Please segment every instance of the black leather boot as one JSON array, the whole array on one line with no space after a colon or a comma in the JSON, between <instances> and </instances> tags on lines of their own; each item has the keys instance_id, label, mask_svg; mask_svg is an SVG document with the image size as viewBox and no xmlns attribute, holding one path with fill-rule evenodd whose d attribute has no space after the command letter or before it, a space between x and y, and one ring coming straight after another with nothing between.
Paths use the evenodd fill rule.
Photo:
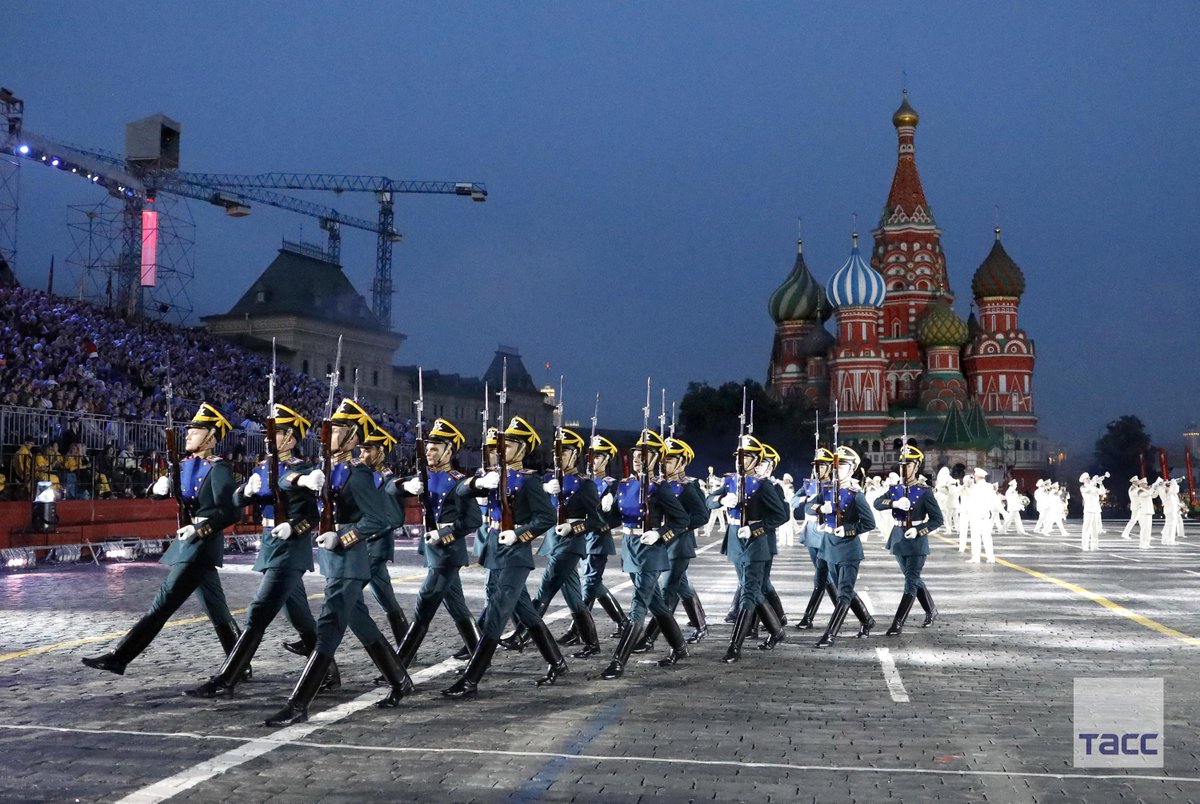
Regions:
<instances>
[{"instance_id":1,"label":"black leather boot","mask_svg":"<svg viewBox=\"0 0 1200 804\"><path fill-rule=\"evenodd\" d=\"M855 594L851 602L851 609L860 623L860 627L856 638L865 638L870 636L870 632L875 627L876 622L872 615L868 612L864 604L859 596Z\"/></svg>"},{"instance_id":2,"label":"black leather boot","mask_svg":"<svg viewBox=\"0 0 1200 804\"><path fill-rule=\"evenodd\" d=\"M757 647L761 650L772 650L786 638L786 632L771 602L765 601L756 608L765 630L768 634L767 638Z\"/></svg>"},{"instance_id":3,"label":"black leather boot","mask_svg":"<svg viewBox=\"0 0 1200 804\"><path fill-rule=\"evenodd\" d=\"M914 595L907 593L903 593L891 627L887 630L886 635L891 636L902 634L902 629L908 616L914 600Z\"/></svg>"},{"instance_id":4,"label":"black leather boot","mask_svg":"<svg viewBox=\"0 0 1200 804\"><path fill-rule=\"evenodd\" d=\"M465 661L471 659L475 651L464 643L464 647L454 654L452 658ZM475 632L479 634L482 627L483 617L482 613L475 621ZM476 645L479 644L477 640Z\"/></svg>"},{"instance_id":5,"label":"black leather boot","mask_svg":"<svg viewBox=\"0 0 1200 804\"><path fill-rule=\"evenodd\" d=\"M601 678L609 680L620 678L623 674L627 665L634 646L641 637L644 630L642 623L635 623L630 620L628 625L623 631L609 665L601 674Z\"/></svg>"},{"instance_id":6,"label":"black leather boot","mask_svg":"<svg viewBox=\"0 0 1200 804\"><path fill-rule=\"evenodd\" d=\"M477 697L477 688L491 661L499 641L483 634L462 676L448 688L442 691L442 695L451 699L462 700Z\"/></svg>"},{"instance_id":7,"label":"black leather boot","mask_svg":"<svg viewBox=\"0 0 1200 804\"><path fill-rule=\"evenodd\" d=\"M310 655L316 644L317 637L314 632L309 634L301 634L299 639L295 641L284 641L282 644L285 650L294 654L306 657Z\"/></svg>"},{"instance_id":8,"label":"black leather boot","mask_svg":"<svg viewBox=\"0 0 1200 804\"><path fill-rule=\"evenodd\" d=\"M773 588L764 593L765 598L775 613L777 618L781 625L786 626L788 621L783 606L781 599L776 589Z\"/></svg>"},{"instance_id":9,"label":"black leather boot","mask_svg":"<svg viewBox=\"0 0 1200 804\"><path fill-rule=\"evenodd\" d=\"M329 666L326 676L320 687L320 691L324 692L339 689L342 684L339 670L336 661L332 661Z\"/></svg>"},{"instance_id":10,"label":"black leather boot","mask_svg":"<svg viewBox=\"0 0 1200 804\"><path fill-rule=\"evenodd\" d=\"M265 726L286 726L306 722L308 718L308 707L316 696L333 660L332 654L324 654L314 651L310 657L294 690L285 706L265 721Z\"/></svg>"},{"instance_id":11,"label":"black leather boot","mask_svg":"<svg viewBox=\"0 0 1200 804\"><path fill-rule=\"evenodd\" d=\"M409 628L409 622L403 610L387 613L387 619L391 629L395 643L399 645Z\"/></svg>"},{"instance_id":12,"label":"black leather boot","mask_svg":"<svg viewBox=\"0 0 1200 804\"><path fill-rule=\"evenodd\" d=\"M600 653L600 649L596 626L590 611L584 608L581 612L573 613L574 629L581 635L582 649L572 654L574 658L584 659Z\"/></svg>"},{"instance_id":13,"label":"black leather boot","mask_svg":"<svg viewBox=\"0 0 1200 804\"><path fill-rule=\"evenodd\" d=\"M917 598L925 612L925 618L922 627L930 627L938 619L939 612L935 605L927 587L923 586L918 590Z\"/></svg>"},{"instance_id":14,"label":"black leather boot","mask_svg":"<svg viewBox=\"0 0 1200 804\"><path fill-rule=\"evenodd\" d=\"M759 630L760 620L757 609L751 612L750 628L747 636L751 639L757 639L759 636Z\"/></svg>"},{"instance_id":15,"label":"black leather boot","mask_svg":"<svg viewBox=\"0 0 1200 804\"><path fill-rule=\"evenodd\" d=\"M839 602L835 609L827 627L824 633L820 639L816 644L816 648L826 648L833 645L850 608L851 604L848 602Z\"/></svg>"},{"instance_id":16,"label":"black leather boot","mask_svg":"<svg viewBox=\"0 0 1200 804\"><path fill-rule=\"evenodd\" d=\"M572 624L571 628L556 640L560 646L568 646L579 645L582 641L575 624Z\"/></svg>"},{"instance_id":17,"label":"black leather boot","mask_svg":"<svg viewBox=\"0 0 1200 804\"><path fill-rule=\"evenodd\" d=\"M818 611L825 590L821 588L816 588L812 592L801 621L794 626L797 630L811 630L814 626L814 619Z\"/></svg>"},{"instance_id":18,"label":"black leather boot","mask_svg":"<svg viewBox=\"0 0 1200 804\"><path fill-rule=\"evenodd\" d=\"M395 708L402 698L413 691L414 685L406 671L397 661L396 656L386 639L381 639L365 647L367 653L386 679L391 688L388 695L374 705L378 708Z\"/></svg>"},{"instance_id":19,"label":"black leather boot","mask_svg":"<svg viewBox=\"0 0 1200 804\"><path fill-rule=\"evenodd\" d=\"M530 637L548 664L547 673L535 683L539 687L553 685L560 677L568 672L568 667L548 627L540 620L528 630Z\"/></svg>"},{"instance_id":20,"label":"black leather boot","mask_svg":"<svg viewBox=\"0 0 1200 804\"><path fill-rule=\"evenodd\" d=\"M838 600L837 590L832 582L827 582L823 588L831 603L836 607Z\"/></svg>"},{"instance_id":21,"label":"black leather boot","mask_svg":"<svg viewBox=\"0 0 1200 804\"><path fill-rule=\"evenodd\" d=\"M413 620L399 642L396 654L397 661L405 670L409 667L428 631L428 624L417 620Z\"/></svg>"},{"instance_id":22,"label":"black leather boot","mask_svg":"<svg viewBox=\"0 0 1200 804\"><path fill-rule=\"evenodd\" d=\"M465 618L456 621L456 626L463 641L466 657L469 658L474 652L480 641L481 635L478 623L472 618Z\"/></svg>"},{"instance_id":23,"label":"black leather boot","mask_svg":"<svg viewBox=\"0 0 1200 804\"><path fill-rule=\"evenodd\" d=\"M241 634L240 628L234 623L225 623L218 625L214 624L214 628L223 649L227 657L231 653ZM248 663L243 670L240 681L247 681L253 678L252 668Z\"/></svg>"},{"instance_id":24,"label":"black leather boot","mask_svg":"<svg viewBox=\"0 0 1200 804\"><path fill-rule=\"evenodd\" d=\"M752 620L755 616L754 612L748 609L741 609L738 613L729 645L725 654L721 660L728 664L738 662L741 657L742 646L750 630Z\"/></svg>"},{"instance_id":25,"label":"black leather boot","mask_svg":"<svg viewBox=\"0 0 1200 804\"><path fill-rule=\"evenodd\" d=\"M693 630L686 638L687 644L693 644L702 640L709 632L705 613L698 594L690 600L682 600L683 606L693 626Z\"/></svg>"},{"instance_id":26,"label":"black leather boot","mask_svg":"<svg viewBox=\"0 0 1200 804\"><path fill-rule=\"evenodd\" d=\"M101 655L82 658L82 663L86 666L111 672L119 675L123 675L128 664L149 646L157 632L151 633L149 629L139 620L119 643L114 650Z\"/></svg>"},{"instance_id":27,"label":"black leather boot","mask_svg":"<svg viewBox=\"0 0 1200 804\"><path fill-rule=\"evenodd\" d=\"M518 624L511 636L500 641L500 647L507 651L513 651L520 652L533 641L531 635L525 626Z\"/></svg>"},{"instance_id":28,"label":"black leather boot","mask_svg":"<svg viewBox=\"0 0 1200 804\"><path fill-rule=\"evenodd\" d=\"M620 604L611 592L606 592L605 595L599 597L598 600L601 606L617 626L617 630L610 634L610 638L620 638L627 627L629 621Z\"/></svg>"},{"instance_id":29,"label":"black leather boot","mask_svg":"<svg viewBox=\"0 0 1200 804\"><path fill-rule=\"evenodd\" d=\"M657 615L655 621L671 648L670 653L658 662L659 667L671 667L688 656L686 645L681 629L672 614Z\"/></svg>"},{"instance_id":30,"label":"black leather boot","mask_svg":"<svg viewBox=\"0 0 1200 804\"><path fill-rule=\"evenodd\" d=\"M633 649L633 653L639 654L648 652L653 650L655 643L660 632L660 628L657 617L649 622L644 631L642 638Z\"/></svg>"},{"instance_id":31,"label":"black leather boot","mask_svg":"<svg viewBox=\"0 0 1200 804\"><path fill-rule=\"evenodd\" d=\"M231 695L261 643L265 630L261 628L249 628L242 633L217 674L208 681L193 689L185 690L184 694L190 697L211 698L223 695Z\"/></svg>"}]
</instances>

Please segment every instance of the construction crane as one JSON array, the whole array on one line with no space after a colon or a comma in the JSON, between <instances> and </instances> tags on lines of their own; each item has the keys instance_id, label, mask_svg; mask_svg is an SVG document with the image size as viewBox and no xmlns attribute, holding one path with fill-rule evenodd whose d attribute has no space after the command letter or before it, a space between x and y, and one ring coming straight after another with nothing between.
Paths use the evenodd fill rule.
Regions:
<instances>
[{"instance_id":1,"label":"construction crane","mask_svg":"<svg viewBox=\"0 0 1200 804\"><path fill-rule=\"evenodd\" d=\"M392 280L392 246L400 237L394 234L394 195L398 193L409 194L448 194L468 197L477 202L485 202L488 194L484 184L468 182L396 180L383 176L294 173L273 172L253 175L186 173L176 174L179 180L193 183L199 187L218 187L236 191L289 190L344 192L370 192L375 194L379 204L376 270L372 288L373 311L378 319L390 329L391 322Z\"/></svg>"}]
</instances>

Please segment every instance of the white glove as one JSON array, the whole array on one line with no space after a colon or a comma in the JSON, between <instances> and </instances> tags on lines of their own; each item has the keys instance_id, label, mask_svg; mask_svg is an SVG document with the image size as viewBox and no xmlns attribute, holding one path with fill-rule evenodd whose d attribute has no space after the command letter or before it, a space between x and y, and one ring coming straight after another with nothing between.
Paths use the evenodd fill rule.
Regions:
<instances>
[{"instance_id":1,"label":"white glove","mask_svg":"<svg viewBox=\"0 0 1200 804\"><path fill-rule=\"evenodd\" d=\"M290 522L284 521L273 527L271 531L271 535L278 539L285 540L289 539L293 534L293 529Z\"/></svg>"},{"instance_id":2,"label":"white glove","mask_svg":"<svg viewBox=\"0 0 1200 804\"><path fill-rule=\"evenodd\" d=\"M648 545L652 545L659 541L661 537L660 533L655 530L646 530L641 535L640 539L642 544Z\"/></svg>"},{"instance_id":3,"label":"white glove","mask_svg":"<svg viewBox=\"0 0 1200 804\"><path fill-rule=\"evenodd\" d=\"M831 502L825 502L820 506L819 511L824 514L828 515L833 513L833 506Z\"/></svg>"},{"instance_id":4,"label":"white glove","mask_svg":"<svg viewBox=\"0 0 1200 804\"><path fill-rule=\"evenodd\" d=\"M834 535L840 538L847 538L844 526L839 526L834 529Z\"/></svg>"},{"instance_id":5,"label":"white glove","mask_svg":"<svg viewBox=\"0 0 1200 804\"><path fill-rule=\"evenodd\" d=\"M151 492L155 497L164 497L170 494L170 478L164 475L156 480L152 487Z\"/></svg>"},{"instance_id":6,"label":"white glove","mask_svg":"<svg viewBox=\"0 0 1200 804\"><path fill-rule=\"evenodd\" d=\"M197 531L194 525L190 524L180 528L176 532L177 538L181 541L190 543L197 540Z\"/></svg>"},{"instance_id":7,"label":"white glove","mask_svg":"<svg viewBox=\"0 0 1200 804\"><path fill-rule=\"evenodd\" d=\"M573 523L568 522L556 525L554 529L557 536L564 537L569 535L573 527Z\"/></svg>"},{"instance_id":8,"label":"white glove","mask_svg":"<svg viewBox=\"0 0 1200 804\"><path fill-rule=\"evenodd\" d=\"M423 485L419 477L414 477L401 483L401 487L407 494L415 496L421 494L424 489Z\"/></svg>"},{"instance_id":9,"label":"white glove","mask_svg":"<svg viewBox=\"0 0 1200 804\"><path fill-rule=\"evenodd\" d=\"M256 496L262 489L263 485L261 476L257 472L253 472L247 479L243 487L243 496Z\"/></svg>"},{"instance_id":10,"label":"white glove","mask_svg":"<svg viewBox=\"0 0 1200 804\"><path fill-rule=\"evenodd\" d=\"M500 476L497 471L489 471L481 477L477 478L474 484L477 489L490 490L499 488Z\"/></svg>"},{"instance_id":11,"label":"white glove","mask_svg":"<svg viewBox=\"0 0 1200 804\"><path fill-rule=\"evenodd\" d=\"M911 501L906 497L901 497L892 502L892 507L897 510L904 511L909 511L911 508Z\"/></svg>"},{"instance_id":12,"label":"white glove","mask_svg":"<svg viewBox=\"0 0 1200 804\"><path fill-rule=\"evenodd\" d=\"M607 493L601 498L600 505L602 511L607 513L607 512L611 511L614 501L612 493Z\"/></svg>"},{"instance_id":13,"label":"white glove","mask_svg":"<svg viewBox=\"0 0 1200 804\"><path fill-rule=\"evenodd\" d=\"M727 493L720 498L720 506L727 508L733 508L737 506L738 502L738 495L731 493Z\"/></svg>"},{"instance_id":14,"label":"white glove","mask_svg":"<svg viewBox=\"0 0 1200 804\"><path fill-rule=\"evenodd\" d=\"M918 533L916 528L909 528L904 531L904 539L911 540L917 538Z\"/></svg>"},{"instance_id":15,"label":"white glove","mask_svg":"<svg viewBox=\"0 0 1200 804\"><path fill-rule=\"evenodd\" d=\"M885 482L885 485L889 486L898 485L901 481L899 476L896 472L892 472L887 475Z\"/></svg>"},{"instance_id":16,"label":"white glove","mask_svg":"<svg viewBox=\"0 0 1200 804\"><path fill-rule=\"evenodd\" d=\"M741 540L746 541L750 539L751 535L751 530L749 526L744 525L739 527L737 533L737 537Z\"/></svg>"},{"instance_id":17,"label":"white glove","mask_svg":"<svg viewBox=\"0 0 1200 804\"><path fill-rule=\"evenodd\" d=\"M323 471L318 468L311 471L300 477L296 482L297 486L309 489L315 493L319 493L322 489L326 482L326 477Z\"/></svg>"},{"instance_id":18,"label":"white glove","mask_svg":"<svg viewBox=\"0 0 1200 804\"><path fill-rule=\"evenodd\" d=\"M320 534L317 539L316 542L319 547L329 550L334 549L339 542L338 534L333 531L329 531Z\"/></svg>"},{"instance_id":19,"label":"white glove","mask_svg":"<svg viewBox=\"0 0 1200 804\"><path fill-rule=\"evenodd\" d=\"M547 494L555 495L560 494L562 490L561 483L555 478L552 479L544 483L544 489Z\"/></svg>"},{"instance_id":20,"label":"white glove","mask_svg":"<svg viewBox=\"0 0 1200 804\"><path fill-rule=\"evenodd\" d=\"M509 546L515 544L517 540L517 536L514 530L505 530L500 532L498 540L500 545Z\"/></svg>"},{"instance_id":21,"label":"white glove","mask_svg":"<svg viewBox=\"0 0 1200 804\"><path fill-rule=\"evenodd\" d=\"M438 544L441 540L441 534L436 530L426 531L424 535L424 540L426 544L431 545Z\"/></svg>"}]
</instances>

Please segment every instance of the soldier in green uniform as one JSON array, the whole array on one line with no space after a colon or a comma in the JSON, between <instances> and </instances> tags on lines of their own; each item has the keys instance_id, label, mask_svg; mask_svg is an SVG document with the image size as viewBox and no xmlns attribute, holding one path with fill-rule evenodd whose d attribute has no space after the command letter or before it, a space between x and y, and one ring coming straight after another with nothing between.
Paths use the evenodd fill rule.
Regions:
<instances>
[{"instance_id":1,"label":"soldier in green uniform","mask_svg":"<svg viewBox=\"0 0 1200 804\"><path fill-rule=\"evenodd\" d=\"M526 591L526 579L534 567L531 541L555 525L555 510L539 475L523 466L524 458L537 447L541 439L525 419L515 415L505 429L503 468L508 499L500 499L500 472L491 471L460 483L455 493L468 498L487 490L490 525L481 555L481 564L489 570L481 639L463 675L441 694L451 698L462 699L475 697L478 685L490 663L506 625L513 616L528 629L549 666L545 675L537 681L538 686L552 684L568 670L558 647ZM504 512L506 508L511 512L512 527L506 527Z\"/></svg>"},{"instance_id":2,"label":"soldier in green uniform","mask_svg":"<svg viewBox=\"0 0 1200 804\"><path fill-rule=\"evenodd\" d=\"M265 722L267 726L289 725L307 720L308 710L333 662L335 652L348 626L363 644L372 660L391 685L390 693L375 705L381 708L395 707L412 688L411 679L397 661L394 653L383 634L371 619L363 599L363 590L371 576L366 538L383 529L388 521L387 502L377 486L374 472L364 464L351 462L352 451L362 442L378 438L376 425L368 413L352 399L344 399L331 417L333 464L330 478L333 494L334 530L321 533L317 540L319 546L318 561L326 579L325 598L317 625L317 643L301 676L286 705Z\"/></svg>"},{"instance_id":3,"label":"soldier in green uniform","mask_svg":"<svg viewBox=\"0 0 1200 804\"><path fill-rule=\"evenodd\" d=\"M393 561L395 553L394 529L403 525L402 513L391 507L385 497L384 506L390 514L381 530L367 537L367 545L371 576L368 584L381 608L385 611L388 622L397 645L402 641L410 624L396 596L388 570L388 564ZM384 466L385 458L398 442L394 436L375 422L360 448L360 460L372 471L376 488L382 490L392 474Z\"/></svg>"},{"instance_id":4,"label":"soldier in green uniform","mask_svg":"<svg viewBox=\"0 0 1200 804\"><path fill-rule=\"evenodd\" d=\"M788 623L781 599L771 580L771 572L774 556L778 555L777 529L773 528L768 533L770 557L767 562L763 576L763 594L765 602L774 610L781 629L775 633L769 633L767 637L759 646L759 650L771 650L785 639L786 634L782 627ZM772 474L779 464L781 456L773 446L763 442L763 456L756 470L758 474L770 483L768 490L777 495L779 505L790 512L789 503L778 480Z\"/></svg>"},{"instance_id":5,"label":"soldier in green uniform","mask_svg":"<svg viewBox=\"0 0 1200 804\"><path fill-rule=\"evenodd\" d=\"M202 685L184 692L188 696L209 698L232 693L256 652L268 627L282 608L311 651L316 641L316 625L304 591L303 574L313 569L311 534L319 519L317 496L326 480L321 469L294 456L293 451L312 423L293 409L278 403L274 407L275 437L280 463L278 482L286 507L286 516L275 510L268 477L268 460L262 461L234 495L234 504L240 508L257 501L262 504L265 530L253 570L263 573L263 578L247 613L245 629L218 672ZM333 664L327 686L341 683Z\"/></svg>"},{"instance_id":6,"label":"soldier in green uniform","mask_svg":"<svg viewBox=\"0 0 1200 804\"><path fill-rule=\"evenodd\" d=\"M452 468L453 456L465 442L464 434L450 421L440 418L434 422L425 438L425 456L429 486L425 488L419 475L389 483L385 490L394 495L419 495L428 519L436 523L436 528L425 532L417 550L424 558L428 573L418 593L413 619L398 647L397 657L402 666L408 667L420 646L439 605L443 606L453 619L467 648L473 653L479 643L480 633L474 617L467 606L459 579L460 568L469 565L467 537L478 529L482 521L479 507L472 498L455 495L455 489L466 477Z\"/></svg>"},{"instance_id":7,"label":"soldier in green uniform","mask_svg":"<svg viewBox=\"0 0 1200 804\"><path fill-rule=\"evenodd\" d=\"M111 652L81 659L85 665L123 675L128 664L148 647L173 613L195 592L213 625L225 654L232 650L238 638L237 625L229 610L217 570L223 563L224 539L223 529L239 521L240 513L233 500L235 481L229 465L213 454L215 444L232 429L231 423L212 402L203 402L187 427L185 449L189 456L180 463L180 492L190 523L178 529L176 539L159 561L172 567L149 609ZM171 493L169 477L156 480L153 491L155 496L167 497Z\"/></svg>"}]
</instances>

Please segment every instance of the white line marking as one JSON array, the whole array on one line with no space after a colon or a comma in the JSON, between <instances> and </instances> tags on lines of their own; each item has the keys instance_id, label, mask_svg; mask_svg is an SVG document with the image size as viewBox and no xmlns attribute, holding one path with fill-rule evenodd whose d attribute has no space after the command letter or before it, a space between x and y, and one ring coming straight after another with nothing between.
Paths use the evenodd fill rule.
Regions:
<instances>
[{"instance_id":1,"label":"white line marking","mask_svg":"<svg viewBox=\"0 0 1200 804\"><path fill-rule=\"evenodd\" d=\"M872 773L935 776L1026 778L1104 780L1140 780L1200 784L1200 777L1117 773L1059 773L972 769L950 769L828 765L805 765L666 757L589 754L569 754L549 752L419 746L413 747L352 744L354 743L279 742L277 747L288 746L330 751L382 752L408 754L460 754L478 756L499 756L572 760L590 763L607 761L738 768L844 773ZM204 741L269 742L272 738L260 738L255 740L225 735L111 730L107 729L83 729L21 724L0 724L0 730L25 731L187 739Z\"/></svg>"},{"instance_id":2,"label":"white line marking","mask_svg":"<svg viewBox=\"0 0 1200 804\"><path fill-rule=\"evenodd\" d=\"M1186 570L1185 568L1184 572L1195 575L1200 575L1200 572L1193 571L1191 570Z\"/></svg>"},{"instance_id":3,"label":"white line marking","mask_svg":"<svg viewBox=\"0 0 1200 804\"><path fill-rule=\"evenodd\" d=\"M883 674L890 694L894 702L907 704L910 700L890 652L890 648L878 647L876 652L882 667Z\"/></svg>"}]
</instances>

